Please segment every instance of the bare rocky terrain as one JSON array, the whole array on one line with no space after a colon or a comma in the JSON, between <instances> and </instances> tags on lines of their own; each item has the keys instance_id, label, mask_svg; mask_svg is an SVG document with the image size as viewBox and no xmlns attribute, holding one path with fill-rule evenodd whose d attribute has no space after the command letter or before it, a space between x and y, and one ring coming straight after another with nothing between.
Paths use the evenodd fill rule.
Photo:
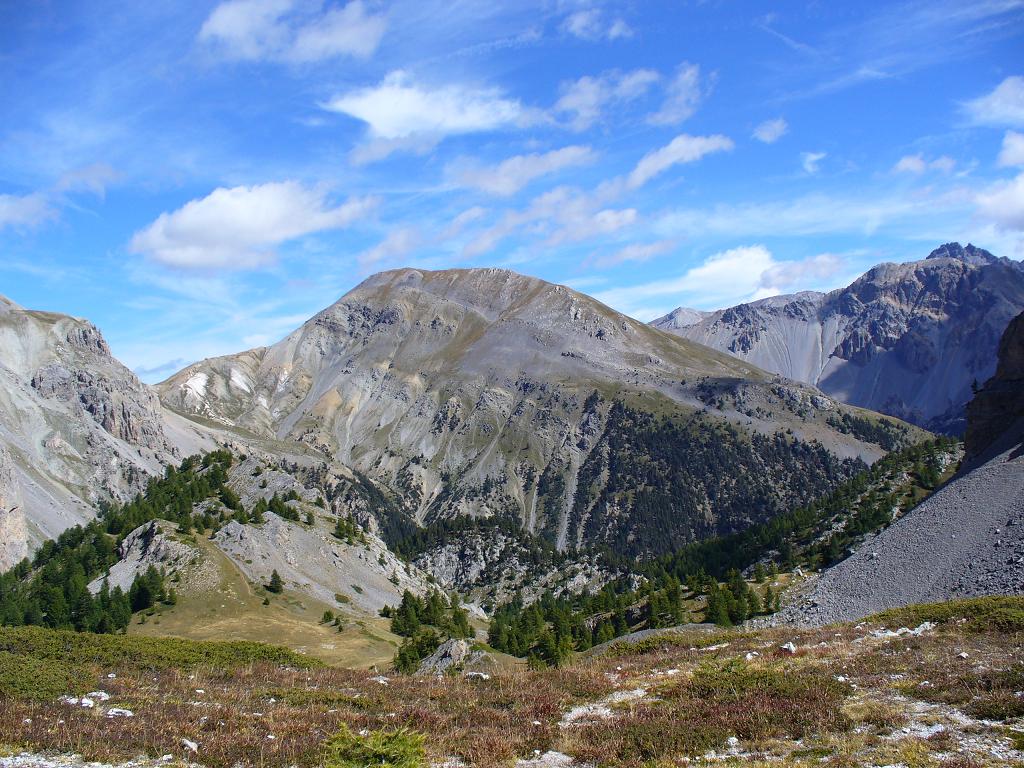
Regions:
<instances>
[{"instance_id":1,"label":"bare rocky terrain","mask_svg":"<svg viewBox=\"0 0 1024 768\"><path fill-rule=\"evenodd\" d=\"M775 617L776 621L803 624L821 624L849 620L892 607L972 596L1024 593L1024 374L1024 314L1010 324L999 343L1000 357L996 375L985 384L969 407L967 459L961 471L938 491L877 536L865 542L852 556L824 572L806 595Z\"/></svg>"},{"instance_id":2,"label":"bare rocky terrain","mask_svg":"<svg viewBox=\"0 0 1024 768\"><path fill-rule=\"evenodd\" d=\"M817 441L835 457L873 460L883 453L879 446L830 425L845 407L810 388L775 377L730 356L653 329L567 288L499 269L423 271L407 269L376 274L274 346L193 364L158 387L165 406L189 418L237 427L244 441L298 445L330 462L378 485L403 518L419 524L466 515L518 520L528 533L543 534L564 551L590 543L595 536L618 535L619 521L594 522L593 511L608 471L601 469L612 400L619 399L644 412L684 419L704 413L709 424L732 425L740 432L770 436L787 429L797 441ZM719 514L712 504L701 516L715 522ZM617 519L629 520L630 509L616 508ZM584 468L589 474L585 485L578 481Z\"/></svg>"},{"instance_id":3,"label":"bare rocky terrain","mask_svg":"<svg viewBox=\"0 0 1024 768\"><path fill-rule=\"evenodd\" d=\"M0 529L5 533L0 551L0 570L11 565L29 549L69 527L92 518L100 501L125 499L142 488L148 476L161 471L165 463L213 443L179 419L166 416L155 394L115 358L97 328L87 321L52 313L27 310L0 296Z\"/></svg>"},{"instance_id":4,"label":"bare rocky terrain","mask_svg":"<svg viewBox=\"0 0 1024 768\"><path fill-rule=\"evenodd\" d=\"M805 292L768 298L709 313L682 308L654 321L652 325L728 353L770 371L814 385L840 401L893 415L936 431L962 432L965 406L972 396L972 384L984 382L995 370L998 341L1009 320L1024 309L1024 264L995 256L979 248L949 242L918 262L877 265L849 286L829 293Z\"/></svg>"}]
</instances>

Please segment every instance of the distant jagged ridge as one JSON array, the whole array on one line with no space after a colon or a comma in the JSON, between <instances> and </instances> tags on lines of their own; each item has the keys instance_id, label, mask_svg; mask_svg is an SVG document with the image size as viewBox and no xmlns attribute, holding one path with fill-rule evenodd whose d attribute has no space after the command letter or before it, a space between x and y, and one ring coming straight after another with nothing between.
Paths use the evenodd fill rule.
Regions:
<instances>
[{"instance_id":1,"label":"distant jagged ridge","mask_svg":"<svg viewBox=\"0 0 1024 768\"><path fill-rule=\"evenodd\" d=\"M654 326L729 353L765 369L815 386L844 402L892 415L936 431L959 434L965 426L964 409L972 394L972 385L989 378L995 370L998 340L1008 321L1024 309L1024 264L995 255L969 244L947 243L919 262L877 265L849 286L827 294L808 292L773 297L709 313L681 308L652 322Z\"/></svg>"}]
</instances>

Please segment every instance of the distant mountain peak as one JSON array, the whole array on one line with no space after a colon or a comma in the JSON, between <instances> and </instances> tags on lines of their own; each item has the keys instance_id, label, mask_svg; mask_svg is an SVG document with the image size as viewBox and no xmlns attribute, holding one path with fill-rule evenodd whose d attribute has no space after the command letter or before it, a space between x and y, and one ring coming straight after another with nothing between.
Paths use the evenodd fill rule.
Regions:
<instances>
[{"instance_id":1,"label":"distant mountain peak","mask_svg":"<svg viewBox=\"0 0 1024 768\"><path fill-rule=\"evenodd\" d=\"M934 250L928 255L926 259L933 259L948 258L960 260L967 264L977 266L994 263L998 261L997 257L985 250L976 247L969 243L966 247L962 246L957 242L950 242L942 245Z\"/></svg>"}]
</instances>

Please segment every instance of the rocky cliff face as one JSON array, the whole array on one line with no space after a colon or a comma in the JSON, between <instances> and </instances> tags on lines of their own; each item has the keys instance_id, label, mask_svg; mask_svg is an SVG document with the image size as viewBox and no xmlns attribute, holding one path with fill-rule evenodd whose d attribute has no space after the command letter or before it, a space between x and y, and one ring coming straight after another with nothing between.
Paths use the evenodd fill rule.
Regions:
<instances>
[{"instance_id":1,"label":"rocky cliff face","mask_svg":"<svg viewBox=\"0 0 1024 768\"><path fill-rule=\"evenodd\" d=\"M1024 422L1024 313L1021 313L1009 324L1000 341L995 375L985 383L968 406L967 415L966 449L968 458L973 458L981 454L1007 432L1020 432Z\"/></svg>"},{"instance_id":2,"label":"rocky cliff face","mask_svg":"<svg viewBox=\"0 0 1024 768\"><path fill-rule=\"evenodd\" d=\"M258 442L299 445L382 489L376 509L392 504L406 520L421 524L467 515L510 519L566 550L603 536L631 537L632 498L601 495L612 474L594 450L617 456L606 429L615 399L678 421L705 414L686 434L696 442L704 423L734 424L737 431L720 436L729 445L745 442L744 433L771 435L788 427L798 441L821 440L835 478L854 469L842 459L876 457L882 450L830 426L840 407L812 390L777 379L746 362L648 327L564 287L498 269L429 272L408 269L382 273L369 279L276 345L192 365L158 387L164 404L178 412L243 428ZM700 515L709 525L680 527L678 536L692 536L697 529L744 525L745 519L723 517L700 477L715 479L694 474ZM744 514L769 515L781 502L774 487L743 506ZM585 525L597 514L603 525Z\"/></svg>"},{"instance_id":3,"label":"rocky cliff face","mask_svg":"<svg viewBox=\"0 0 1024 768\"><path fill-rule=\"evenodd\" d=\"M995 256L979 248L950 243L937 249L921 262L878 265L846 288L827 294L810 292L774 297L699 316L683 309L654 321L652 325L729 353L768 370L817 386L840 401L887 413L937 431L963 431L965 405L970 398L972 382L985 380L994 372L999 337L1009 320L1024 308L1024 264Z\"/></svg>"},{"instance_id":4,"label":"rocky cliff face","mask_svg":"<svg viewBox=\"0 0 1024 768\"><path fill-rule=\"evenodd\" d=\"M13 462L8 451L0 445L0 572L7 570L25 558L28 553L28 535L26 519L22 506L20 490L16 482Z\"/></svg>"},{"instance_id":5,"label":"rocky cliff face","mask_svg":"<svg viewBox=\"0 0 1024 768\"><path fill-rule=\"evenodd\" d=\"M161 471L164 461L175 458L177 452L166 434L161 408L155 394L113 357L100 332L91 323L62 315L26 310L5 299L0 302L0 448L6 468L0 481L9 495L19 499L20 516L0 520L9 535L5 546L18 552L95 515L95 504L102 499L123 499L140 490L149 474Z\"/></svg>"}]
</instances>

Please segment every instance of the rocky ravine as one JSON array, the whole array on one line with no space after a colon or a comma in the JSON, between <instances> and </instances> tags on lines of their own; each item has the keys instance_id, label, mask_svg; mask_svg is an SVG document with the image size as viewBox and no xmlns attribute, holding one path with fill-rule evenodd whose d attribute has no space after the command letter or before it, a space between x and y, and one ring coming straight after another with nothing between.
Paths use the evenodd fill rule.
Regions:
<instances>
[{"instance_id":1,"label":"rocky ravine","mask_svg":"<svg viewBox=\"0 0 1024 768\"><path fill-rule=\"evenodd\" d=\"M961 431L964 424L964 407L971 397L971 386L993 375L999 337L1009 320L1024 309L1024 264L995 256L979 248L952 243L939 247L922 261L876 266L848 287L827 294L807 292L769 298L710 313L682 308L651 323L657 327L729 353L766 369L816 386L843 402L887 413L936 431Z\"/></svg>"},{"instance_id":2,"label":"rocky ravine","mask_svg":"<svg viewBox=\"0 0 1024 768\"><path fill-rule=\"evenodd\" d=\"M819 441L836 456L875 459L882 451L828 425L841 407L814 390L774 377L743 361L648 327L565 287L498 269L423 271L408 269L376 274L274 346L196 363L159 386L162 402L184 416L241 427L257 443L298 444L381 485L405 517L419 523L465 515L512 518L568 550L580 544L596 526L586 527L608 475L592 452L609 450L606 431L613 399L622 398L639 410L682 417L706 410L708 421L767 436L789 428L797 439ZM714 525L719 520L709 500L700 515ZM627 521L631 510L617 508L615 515ZM586 484L579 482L581 468L587 468Z\"/></svg>"},{"instance_id":3,"label":"rocky ravine","mask_svg":"<svg viewBox=\"0 0 1024 768\"><path fill-rule=\"evenodd\" d=\"M1024 314L1011 323L1001 341L998 371L968 407L968 458L959 474L937 492L873 539L869 539L850 557L824 572L805 598L784 610L776 619L801 624L821 624L855 619L887 608L971 596L1024 593L1024 375Z\"/></svg>"}]
</instances>

